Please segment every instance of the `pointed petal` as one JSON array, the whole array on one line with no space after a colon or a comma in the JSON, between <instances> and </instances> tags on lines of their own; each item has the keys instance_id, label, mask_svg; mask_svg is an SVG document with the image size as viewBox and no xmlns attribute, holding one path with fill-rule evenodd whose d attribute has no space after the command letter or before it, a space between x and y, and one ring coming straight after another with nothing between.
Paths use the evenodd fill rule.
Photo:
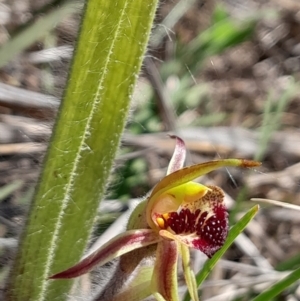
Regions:
<instances>
[{"instance_id":1,"label":"pointed petal","mask_svg":"<svg viewBox=\"0 0 300 301\"><path fill-rule=\"evenodd\" d=\"M156 232L152 230L146 229L141 230L131 230L121 234L117 236L89 255L81 260L81 261L72 267L68 269L49 277L49 279L72 278L77 277L87 272L97 265L102 265L110 261L114 258L118 257L135 249L144 247L153 244L157 243L160 239Z\"/></svg>"},{"instance_id":2,"label":"pointed petal","mask_svg":"<svg viewBox=\"0 0 300 301\"><path fill-rule=\"evenodd\" d=\"M176 242L172 241L163 240L158 243L155 266L152 278L152 287L153 293L156 298L160 300L163 298L168 301L178 301L178 289L177 268L178 250L178 246Z\"/></svg>"},{"instance_id":3,"label":"pointed petal","mask_svg":"<svg viewBox=\"0 0 300 301\"><path fill-rule=\"evenodd\" d=\"M174 172L177 170L181 169L184 165L184 163L186 155L186 149L184 141L180 138L176 136L170 136L171 138L176 139L176 144L173 155L171 159L168 167L167 174L169 174Z\"/></svg>"},{"instance_id":4,"label":"pointed petal","mask_svg":"<svg viewBox=\"0 0 300 301\"><path fill-rule=\"evenodd\" d=\"M150 227L154 229L156 228L156 226L152 219L151 213L156 202L158 197L170 189L188 182L196 178L212 171L219 168L227 166L234 166L239 167L250 168L255 167L261 165L261 163L255 161L240 159L225 159L223 160L212 161L195 165L178 170L170 174L165 177L155 186L150 195L148 199L147 212L147 221Z\"/></svg>"},{"instance_id":5,"label":"pointed petal","mask_svg":"<svg viewBox=\"0 0 300 301\"><path fill-rule=\"evenodd\" d=\"M197 285L195 275L191 267L190 260L190 252L187 246L182 244L181 243L180 248L183 265L183 271L186 282L192 301L199 301L198 294Z\"/></svg>"}]
</instances>

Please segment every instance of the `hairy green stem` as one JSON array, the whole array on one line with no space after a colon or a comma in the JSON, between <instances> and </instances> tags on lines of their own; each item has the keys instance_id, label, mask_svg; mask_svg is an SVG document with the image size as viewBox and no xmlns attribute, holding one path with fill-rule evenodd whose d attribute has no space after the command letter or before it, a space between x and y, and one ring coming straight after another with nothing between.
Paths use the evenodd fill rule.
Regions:
<instances>
[{"instance_id":1,"label":"hairy green stem","mask_svg":"<svg viewBox=\"0 0 300 301\"><path fill-rule=\"evenodd\" d=\"M65 300L72 281L58 280L48 280L49 276L76 263L82 255L90 234L100 201L103 195L126 120L134 85L139 72L154 17L157 0L117 0L113 1L101 0L89 0L86 4L83 19L66 90L49 148L45 164L19 248L18 254L8 283L6 300L12 301L25 300L35 301L54 300Z\"/></svg>"}]
</instances>

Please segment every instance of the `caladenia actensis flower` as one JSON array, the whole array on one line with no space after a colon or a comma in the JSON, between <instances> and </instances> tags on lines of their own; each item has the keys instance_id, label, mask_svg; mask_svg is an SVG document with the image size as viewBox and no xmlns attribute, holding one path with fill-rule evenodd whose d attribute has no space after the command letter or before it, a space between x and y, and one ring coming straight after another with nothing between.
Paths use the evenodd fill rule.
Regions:
<instances>
[{"instance_id":1,"label":"caladenia actensis flower","mask_svg":"<svg viewBox=\"0 0 300 301\"><path fill-rule=\"evenodd\" d=\"M205 186L192 180L218 168L226 166L253 167L260 165L259 162L240 159L227 159L207 162L183 168L186 152L185 144L179 137L171 136L177 140L173 156L169 164L167 175L153 189L148 197L138 205L131 215L125 232L116 236L97 250L88 255L71 268L51 276L50 279L69 278L76 277L88 272L97 265L103 265L119 256L119 262L113 276L104 289L94 300L141 300L152 294L159 301L174 301L179 300L178 293L177 264L180 257L183 265L183 271L187 286L193 301L198 300L197 287L194 274L190 267L190 248L196 249L211 257L224 245L228 232L228 214L224 202L224 194L221 188L214 186Z\"/></svg>"}]
</instances>

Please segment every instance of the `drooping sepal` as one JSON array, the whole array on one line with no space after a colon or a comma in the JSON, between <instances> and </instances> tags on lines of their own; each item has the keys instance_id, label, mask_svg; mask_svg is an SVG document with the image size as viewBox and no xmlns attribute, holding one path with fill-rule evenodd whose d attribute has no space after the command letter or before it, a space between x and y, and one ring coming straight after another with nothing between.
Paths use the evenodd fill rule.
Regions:
<instances>
[{"instance_id":1,"label":"drooping sepal","mask_svg":"<svg viewBox=\"0 0 300 301\"><path fill-rule=\"evenodd\" d=\"M97 265L102 265L110 261L114 258L118 257L133 250L147 246L159 242L160 238L155 231L148 229L143 229L141 230L130 230L115 237L97 250L90 254L84 258L78 263L72 267L68 269L51 276L49 279L72 278L77 277L87 272Z\"/></svg>"},{"instance_id":2,"label":"drooping sepal","mask_svg":"<svg viewBox=\"0 0 300 301\"><path fill-rule=\"evenodd\" d=\"M177 270L178 250L178 246L176 241L162 240L158 245L156 255L156 260L151 282L152 290L153 294L157 299L157 300L178 301L178 287Z\"/></svg>"}]
</instances>

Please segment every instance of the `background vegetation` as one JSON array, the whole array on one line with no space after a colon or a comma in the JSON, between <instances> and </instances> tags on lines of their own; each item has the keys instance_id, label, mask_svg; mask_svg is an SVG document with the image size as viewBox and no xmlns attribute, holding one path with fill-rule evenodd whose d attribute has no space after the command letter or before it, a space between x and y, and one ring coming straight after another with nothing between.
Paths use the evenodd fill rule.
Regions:
<instances>
[{"instance_id":1,"label":"background vegetation","mask_svg":"<svg viewBox=\"0 0 300 301\"><path fill-rule=\"evenodd\" d=\"M266 197L299 205L299 143L299 72L300 36L299 5L296 0L284 1L274 0L264 1L199 1L177 0L160 3L149 47L135 91L134 104L107 196L99 211L94 241L102 233L99 244L112 232L122 231L120 226L128 208L163 176L173 148L173 142L165 137L167 132L175 132L186 140L189 151L188 164L205 161L220 157L242 157L263 160L263 167L258 171L223 170L213 173L201 181L221 186L226 191L232 222L251 206L250 197ZM67 2L27 1L14 0L1 2L0 53L0 186L1 280L6 278L18 237L23 226L55 115L62 94L80 18L80 1L75 8ZM202 300L249 300L299 266L299 212L284 208L269 207L262 210L219 262L202 287ZM300 299L296 276L290 283L294 283L276 300L295 300ZM92 288L98 273L91 278L83 278L80 288L88 293ZM193 264L196 270L200 271L205 258L195 252ZM113 221L113 228L108 228Z\"/></svg>"}]
</instances>

